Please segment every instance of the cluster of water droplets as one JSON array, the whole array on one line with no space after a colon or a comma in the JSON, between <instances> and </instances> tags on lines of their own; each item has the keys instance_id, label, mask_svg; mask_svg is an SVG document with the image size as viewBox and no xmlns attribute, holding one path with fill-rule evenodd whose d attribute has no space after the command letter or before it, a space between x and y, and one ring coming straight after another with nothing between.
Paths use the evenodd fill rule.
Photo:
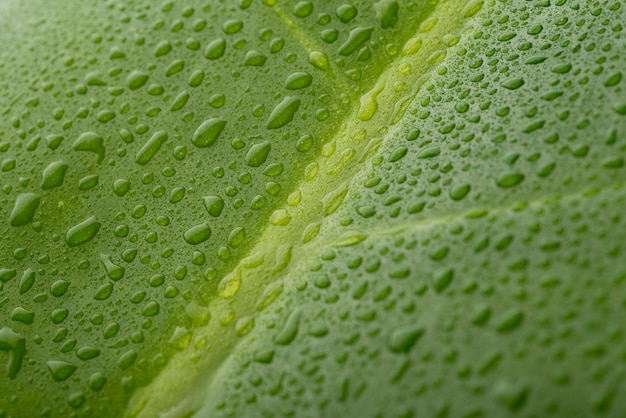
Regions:
<instances>
[{"instance_id":1,"label":"cluster of water droplets","mask_svg":"<svg viewBox=\"0 0 626 418\"><path fill-rule=\"evenodd\" d=\"M1 43L18 47L3 50L0 69L6 87L0 95L3 117L0 127L0 205L3 215L0 266L0 314L7 319L0 330L0 361L8 365L1 385L11 393L0 402L0 416L102 416L119 413L133 391L151 381L176 353L192 343L199 351L209 343L192 333L212 321L209 306L215 297L229 298L237 294L240 264L266 225L287 225L291 218L281 206L298 201L296 189L327 141L351 113L357 100L371 87L434 6L428 2L381 1L371 5L340 2L318 5L312 2L242 2L143 2L128 4L110 1L90 5L68 1L52 9L46 4L28 7L9 1ZM255 322L226 310L216 321L222 326L236 325L237 336L249 333ZM289 247L282 248L277 262L283 271L291 259ZM264 263L260 256L249 262L250 267Z\"/></svg>"}]
</instances>

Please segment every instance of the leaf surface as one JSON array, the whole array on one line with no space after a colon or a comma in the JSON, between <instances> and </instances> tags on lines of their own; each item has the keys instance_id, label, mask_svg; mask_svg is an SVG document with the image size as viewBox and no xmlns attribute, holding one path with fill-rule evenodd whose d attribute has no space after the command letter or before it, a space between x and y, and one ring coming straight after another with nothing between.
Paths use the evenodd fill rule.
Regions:
<instances>
[{"instance_id":1,"label":"leaf surface","mask_svg":"<svg viewBox=\"0 0 626 418\"><path fill-rule=\"evenodd\" d=\"M52 8L42 1L3 3L1 42L11 46L0 53L2 79L0 137L3 224L0 264L0 359L7 367L0 381L0 411L6 416L413 416L622 416L626 409L623 393L624 237L626 126L624 7L616 1L419 1L339 2L273 1L95 4L67 0Z\"/></svg>"}]
</instances>

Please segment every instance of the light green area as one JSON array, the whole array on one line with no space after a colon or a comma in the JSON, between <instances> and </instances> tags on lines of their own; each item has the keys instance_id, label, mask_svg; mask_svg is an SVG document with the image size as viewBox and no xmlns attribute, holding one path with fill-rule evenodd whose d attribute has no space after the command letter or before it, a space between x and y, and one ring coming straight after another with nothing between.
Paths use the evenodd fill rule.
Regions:
<instances>
[{"instance_id":1,"label":"light green area","mask_svg":"<svg viewBox=\"0 0 626 418\"><path fill-rule=\"evenodd\" d=\"M623 166L626 155L626 8L618 1L569 0L313 2L305 1L55 2L9 0L0 5L0 44L12 46L0 50L0 214L0 364L0 417L74 416L263 417L285 416L442 417L620 417L626 415L626 349L623 322L626 311L626 177Z\"/></svg>"}]
</instances>

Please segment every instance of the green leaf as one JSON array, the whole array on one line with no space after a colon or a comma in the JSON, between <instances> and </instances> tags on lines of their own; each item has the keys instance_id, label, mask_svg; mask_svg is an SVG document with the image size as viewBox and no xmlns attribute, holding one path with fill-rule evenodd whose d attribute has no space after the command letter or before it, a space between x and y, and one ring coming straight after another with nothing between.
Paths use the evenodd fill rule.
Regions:
<instances>
[{"instance_id":1,"label":"green leaf","mask_svg":"<svg viewBox=\"0 0 626 418\"><path fill-rule=\"evenodd\" d=\"M623 416L626 412L624 373L625 255L626 151L626 9L619 1L527 0L381 0L376 2L300 1L110 2L7 0L1 5L0 178L4 198L0 199L0 365L0 416L177 416L366 416L383 417Z\"/></svg>"}]
</instances>

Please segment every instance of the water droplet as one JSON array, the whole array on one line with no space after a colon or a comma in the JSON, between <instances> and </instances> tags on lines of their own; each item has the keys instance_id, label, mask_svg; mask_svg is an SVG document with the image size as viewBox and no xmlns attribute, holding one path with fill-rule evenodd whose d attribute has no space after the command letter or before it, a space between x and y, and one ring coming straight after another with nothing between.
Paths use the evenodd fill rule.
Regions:
<instances>
[{"instance_id":1,"label":"water droplet","mask_svg":"<svg viewBox=\"0 0 626 418\"><path fill-rule=\"evenodd\" d=\"M510 188L516 186L522 182L525 178L524 174L518 173L506 173L497 179L496 183L499 187L504 188Z\"/></svg>"},{"instance_id":2,"label":"water droplet","mask_svg":"<svg viewBox=\"0 0 626 418\"><path fill-rule=\"evenodd\" d=\"M196 87L200 85L204 79L205 75L205 73L201 70L195 70L191 75L188 81L189 86L192 87Z\"/></svg>"},{"instance_id":3,"label":"water droplet","mask_svg":"<svg viewBox=\"0 0 626 418\"><path fill-rule=\"evenodd\" d=\"M75 371L77 368L73 364L63 361L48 361L46 364L51 374L55 381L60 382L67 380Z\"/></svg>"},{"instance_id":4,"label":"water droplet","mask_svg":"<svg viewBox=\"0 0 626 418\"><path fill-rule=\"evenodd\" d=\"M619 84L623 77L621 72L619 72L612 75L608 78L607 79L604 84L607 87L611 87L616 85Z\"/></svg>"},{"instance_id":5,"label":"water droplet","mask_svg":"<svg viewBox=\"0 0 626 418\"><path fill-rule=\"evenodd\" d=\"M45 190L60 186L63 184L65 175L68 168L68 164L63 161L57 161L48 165L44 170L42 174L42 179L41 188Z\"/></svg>"},{"instance_id":6,"label":"water droplet","mask_svg":"<svg viewBox=\"0 0 626 418\"><path fill-rule=\"evenodd\" d=\"M67 291L69 287L70 283L69 281L61 280L56 280L52 285L50 290L52 295L56 297L62 297Z\"/></svg>"},{"instance_id":7,"label":"water droplet","mask_svg":"<svg viewBox=\"0 0 626 418\"><path fill-rule=\"evenodd\" d=\"M55 134L51 134L46 137L46 142L48 147L52 150L56 150L60 145L64 138L62 135Z\"/></svg>"},{"instance_id":8,"label":"water droplet","mask_svg":"<svg viewBox=\"0 0 626 418\"><path fill-rule=\"evenodd\" d=\"M387 28L392 27L397 23L398 19L399 3L395 0L381 0L374 4L374 7L376 11L376 15L383 29Z\"/></svg>"},{"instance_id":9,"label":"water droplet","mask_svg":"<svg viewBox=\"0 0 626 418\"><path fill-rule=\"evenodd\" d=\"M312 13L313 9L313 4L309 1L300 1L295 5L294 10L294 14L296 17L303 18L308 16Z\"/></svg>"},{"instance_id":10,"label":"water droplet","mask_svg":"<svg viewBox=\"0 0 626 418\"><path fill-rule=\"evenodd\" d=\"M336 14L339 19L342 23L347 23L354 18L357 14L357 9L353 5L349 4L343 4L336 9Z\"/></svg>"},{"instance_id":11,"label":"water droplet","mask_svg":"<svg viewBox=\"0 0 626 418\"><path fill-rule=\"evenodd\" d=\"M395 162L403 158L408 152L408 147L402 145L398 147L392 151L389 157L389 162Z\"/></svg>"},{"instance_id":12,"label":"water droplet","mask_svg":"<svg viewBox=\"0 0 626 418\"><path fill-rule=\"evenodd\" d=\"M324 216L328 216L334 212L340 205L343 201L348 191L349 183L345 182L334 190L325 195L322 199L323 208L323 212Z\"/></svg>"},{"instance_id":13,"label":"water droplet","mask_svg":"<svg viewBox=\"0 0 626 418\"><path fill-rule=\"evenodd\" d=\"M34 271L32 269L28 269L24 271L24 272L19 282L18 286L20 295L22 295L27 292L31 289L35 281L36 276ZM0 281L6 281L2 277L3 273L0 269Z\"/></svg>"},{"instance_id":14,"label":"water droplet","mask_svg":"<svg viewBox=\"0 0 626 418\"><path fill-rule=\"evenodd\" d=\"M464 18L468 18L475 15L482 7L484 3L484 0L472 0L465 6L462 12L462 14Z\"/></svg>"},{"instance_id":15,"label":"water droplet","mask_svg":"<svg viewBox=\"0 0 626 418\"><path fill-rule=\"evenodd\" d=\"M272 283L265 288L262 294L258 299L256 303L255 307L259 312L271 304L283 291L284 285L282 280L279 280L273 283Z\"/></svg>"},{"instance_id":16,"label":"water droplet","mask_svg":"<svg viewBox=\"0 0 626 418\"><path fill-rule=\"evenodd\" d=\"M220 216L224 207L225 202L221 197L212 195L204 197L204 204L207 211L211 216L216 217Z\"/></svg>"},{"instance_id":17,"label":"water droplet","mask_svg":"<svg viewBox=\"0 0 626 418\"><path fill-rule=\"evenodd\" d=\"M178 73L183 70L185 66L185 62L183 60L177 59L176 59L167 67L166 72L166 76L169 77L173 75Z\"/></svg>"},{"instance_id":18,"label":"water droplet","mask_svg":"<svg viewBox=\"0 0 626 418\"><path fill-rule=\"evenodd\" d=\"M232 230L228 238L228 243L231 247L235 248L239 246L245 239L246 233L245 234L245 229L242 227L238 227Z\"/></svg>"},{"instance_id":19,"label":"water droplet","mask_svg":"<svg viewBox=\"0 0 626 418\"><path fill-rule=\"evenodd\" d=\"M439 155L440 153L440 147L438 146L430 146L432 147L427 147L418 153L417 158L422 159L426 159L434 157Z\"/></svg>"},{"instance_id":20,"label":"water droplet","mask_svg":"<svg viewBox=\"0 0 626 418\"><path fill-rule=\"evenodd\" d=\"M219 118L212 118L203 122L195 131L192 138L192 143L197 147L202 148L207 147L215 143L218 138L227 124L226 120Z\"/></svg>"},{"instance_id":21,"label":"water droplet","mask_svg":"<svg viewBox=\"0 0 626 418\"><path fill-rule=\"evenodd\" d=\"M454 186L450 191L450 196L452 200L459 201L465 198L470 191L471 190L471 186L472 185L465 183Z\"/></svg>"},{"instance_id":22,"label":"water droplet","mask_svg":"<svg viewBox=\"0 0 626 418\"><path fill-rule=\"evenodd\" d=\"M93 297L96 300L106 300L111 294L113 290L113 283L105 283L99 287Z\"/></svg>"},{"instance_id":23,"label":"water droplet","mask_svg":"<svg viewBox=\"0 0 626 418\"><path fill-rule=\"evenodd\" d=\"M131 367L135 362L138 357L138 353L134 350L132 349L127 351L119 357L118 362L118 367L123 370L125 370Z\"/></svg>"},{"instance_id":24,"label":"water droplet","mask_svg":"<svg viewBox=\"0 0 626 418\"><path fill-rule=\"evenodd\" d=\"M141 165L145 165L151 160L161 147L168 139L168 134L164 131L156 131L144 145L137 153L135 159L136 163Z\"/></svg>"},{"instance_id":25,"label":"water droplet","mask_svg":"<svg viewBox=\"0 0 626 418\"><path fill-rule=\"evenodd\" d=\"M256 51L252 50L248 51L245 58L244 65L249 66L263 66L268 58L266 56Z\"/></svg>"},{"instance_id":26,"label":"water droplet","mask_svg":"<svg viewBox=\"0 0 626 418\"><path fill-rule=\"evenodd\" d=\"M292 121L301 104L301 100L297 98L289 96L286 96L274 109L271 113L266 123L266 129L277 129L282 127Z\"/></svg>"},{"instance_id":27,"label":"water droplet","mask_svg":"<svg viewBox=\"0 0 626 418\"><path fill-rule=\"evenodd\" d=\"M9 379L15 379L22 365L23 358L26 353L26 340L21 334L17 333L7 326L0 329L0 351L6 351L8 354L7 366L6 367Z\"/></svg>"},{"instance_id":28,"label":"water droplet","mask_svg":"<svg viewBox=\"0 0 626 418\"><path fill-rule=\"evenodd\" d=\"M287 345L291 343L295 338L299 330L300 321L302 313L301 309L296 309L290 313L283 326L274 339L274 343L281 345Z\"/></svg>"},{"instance_id":29,"label":"water droplet","mask_svg":"<svg viewBox=\"0 0 626 418\"><path fill-rule=\"evenodd\" d=\"M50 317L53 323L55 324L59 324L63 322L68 316L69 314L69 310L64 308L59 308L61 309L56 309L51 313Z\"/></svg>"},{"instance_id":30,"label":"water droplet","mask_svg":"<svg viewBox=\"0 0 626 418\"><path fill-rule=\"evenodd\" d=\"M363 241L368 238L368 235L362 232L358 231L346 231L339 236L333 243L332 245L338 247L346 247L355 245Z\"/></svg>"},{"instance_id":31,"label":"water droplet","mask_svg":"<svg viewBox=\"0 0 626 418\"><path fill-rule=\"evenodd\" d=\"M415 324L396 326L389 334L387 343L390 350L397 353L408 352L422 335L423 335L425 331L423 327Z\"/></svg>"},{"instance_id":32,"label":"water droplet","mask_svg":"<svg viewBox=\"0 0 626 418\"><path fill-rule=\"evenodd\" d=\"M269 220L270 224L277 226L286 226L291 221L291 217L287 211L283 209L277 209L271 215Z\"/></svg>"},{"instance_id":33,"label":"water droplet","mask_svg":"<svg viewBox=\"0 0 626 418\"><path fill-rule=\"evenodd\" d=\"M103 137L93 132L86 132L81 134L77 140L73 143L72 148L77 151L82 151L93 152L98 155L98 162L101 162L104 158L105 152L104 141Z\"/></svg>"},{"instance_id":34,"label":"water droplet","mask_svg":"<svg viewBox=\"0 0 626 418\"><path fill-rule=\"evenodd\" d=\"M202 223L187 230L183 235L186 242L192 245L197 245L209 239L212 233L210 226L206 223Z\"/></svg>"},{"instance_id":35,"label":"water droplet","mask_svg":"<svg viewBox=\"0 0 626 418\"><path fill-rule=\"evenodd\" d=\"M436 292L439 293L443 292L450 284L454 278L454 273L455 273L454 269L443 269L445 270L438 271L433 274L432 281L433 286Z\"/></svg>"},{"instance_id":36,"label":"water droplet","mask_svg":"<svg viewBox=\"0 0 626 418\"><path fill-rule=\"evenodd\" d=\"M525 84L524 80L521 78L514 78L504 81L501 85L504 87L510 90L514 90L519 88Z\"/></svg>"},{"instance_id":37,"label":"water droplet","mask_svg":"<svg viewBox=\"0 0 626 418\"><path fill-rule=\"evenodd\" d=\"M177 326L174 331L168 342L171 345L175 348L181 350L187 347L191 341L192 336L192 332L183 327Z\"/></svg>"},{"instance_id":38,"label":"water droplet","mask_svg":"<svg viewBox=\"0 0 626 418\"><path fill-rule=\"evenodd\" d=\"M332 75L332 72L330 66L328 57L325 53L318 51L310 51L308 59L310 64L311 64L315 67L320 69Z\"/></svg>"},{"instance_id":39,"label":"water droplet","mask_svg":"<svg viewBox=\"0 0 626 418\"><path fill-rule=\"evenodd\" d=\"M497 399L507 406L512 411L521 409L525 404L530 392L530 388L527 384L519 383L514 383L506 379L500 379L495 384L493 388L493 392Z\"/></svg>"},{"instance_id":40,"label":"water droplet","mask_svg":"<svg viewBox=\"0 0 626 418\"><path fill-rule=\"evenodd\" d=\"M88 190L94 187L99 184L99 179L98 175L90 175L83 177L79 182L78 186L79 190Z\"/></svg>"},{"instance_id":41,"label":"water droplet","mask_svg":"<svg viewBox=\"0 0 626 418\"><path fill-rule=\"evenodd\" d=\"M116 179L113 185L113 190L115 194L121 197L125 195L130 189L130 182L126 179Z\"/></svg>"},{"instance_id":42,"label":"water droplet","mask_svg":"<svg viewBox=\"0 0 626 418\"><path fill-rule=\"evenodd\" d=\"M28 223L32 222L36 211L40 203L40 195L35 193L23 193L18 196L9 218L10 225L15 227L27 225Z\"/></svg>"},{"instance_id":43,"label":"water droplet","mask_svg":"<svg viewBox=\"0 0 626 418\"><path fill-rule=\"evenodd\" d=\"M524 318L524 314L517 308L512 308L502 313L499 317L495 319L496 325L496 330L501 333L508 332L512 331L520 326Z\"/></svg>"},{"instance_id":44,"label":"water droplet","mask_svg":"<svg viewBox=\"0 0 626 418\"><path fill-rule=\"evenodd\" d=\"M171 43L168 41L162 41L156 46L155 51L155 57L159 57L165 55L171 51L172 47Z\"/></svg>"},{"instance_id":45,"label":"water droplet","mask_svg":"<svg viewBox=\"0 0 626 418\"><path fill-rule=\"evenodd\" d=\"M205 56L207 59L214 60L220 58L224 55L226 44L225 40L223 38L219 38L214 40L208 44L205 50Z\"/></svg>"},{"instance_id":46,"label":"water droplet","mask_svg":"<svg viewBox=\"0 0 626 418\"><path fill-rule=\"evenodd\" d=\"M290 75L285 82L285 88L290 90L294 90L306 88L312 84L313 78L309 73L305 72L295 72Z\"/></svg>"},{"instance_id":47,"label":"water droplet","mask_svg":"<svg viewBox=\"0 0 626 418\"><path fill-rule=\"evenodd\" d=\"M247 153L245 157L246 164L251 167L258 167L265 163L271 149L271 143L268 141L263 141L263 142L253 145Z\"/></svg>"},{"instance_id":48,"label":"water droplet","mask_svg":"<svg viewBox=\"0 0 626 418\"><path fill-rule=\"evenodd\" d=\"M241 268L237 268L226 276L221 280L218 286L218 297L226 299L231 298L236 295L242 283L241 273Z\"/></svg>"},{"instance_id":49,"label":"water droplet","mask_svg":"<svg viewBox=\"0 0 626 418\"><path fill-rule=\"evenodd\" d=\"M102 389L106 383L107 380L101 373L97 372L90 376L88 383L89 388L94 391L98 391Z\"/></svg>"},{"instance_id":50,"label":"water droplet","mask_svg":"<svg viewBox=\"0 0 626 418\"><path fill-rule=\"evenodd\" d=\"M349 35L348 39L342 44L338 50L339 55L347 56L362 46L366 42L369 40L373 31L373 27L359 27L352 30Z\"/></svg>"},{"instance_id":51,"label":"water droplet","mask_svg":"<svg viewBox=\"0 0 626 418\"><path fill-rule=\"evenodd\" d=\"M187 102L190 96L186 91L183 91L175 98L170 109L170 111L174 112L179 110L183 108Z\"/></svg>"},{"instance_id":52,"label":"water droplet","mask_svg":"<svg viewBox=\"0 0 626 418\"><path fill-rule=\"evenodd\" d=\"M65 239L68 246L73 247L80 245L89 241L94 238L100 229L101 225L98 221L97 223L95 216L91 216L80 223L71 228L67 231Z\"/></svg>"},{"instance_id":53,"label":"water droplet","mask_svg":"<svg viewBox=\"0 0 626 418\"><path fill-rule=\"evenodd\" d=\"M239 32L243 27L243 22L239 20L230 19L232 20L227 20L222 26L223 31L227 34L234 34Z\"/></svg>"},{"instance_id":54,"label":"water droplet","mask_svg":"<svg viewBox=\"0 0 626 418\"><path fill-rule=\"evenodd\" d=\"M88 346L84 346L80 348L79 348L76 353L77 357L82 360L85 361L98 357L100 354L100 350L94 347Z\"/></svg>"},{"instance_id":55,"label":"water droplet","mask_svg":"<svg viewBox=\"0 0 626 418\"><path fill-rule=\"evenodd\" d=\"M128 75L126 82L128 86L131 90L136 90L140 88L145 85L149 78L148 74L144 72L137 71L133 71Z\"/></svg>"}]
</instances>

